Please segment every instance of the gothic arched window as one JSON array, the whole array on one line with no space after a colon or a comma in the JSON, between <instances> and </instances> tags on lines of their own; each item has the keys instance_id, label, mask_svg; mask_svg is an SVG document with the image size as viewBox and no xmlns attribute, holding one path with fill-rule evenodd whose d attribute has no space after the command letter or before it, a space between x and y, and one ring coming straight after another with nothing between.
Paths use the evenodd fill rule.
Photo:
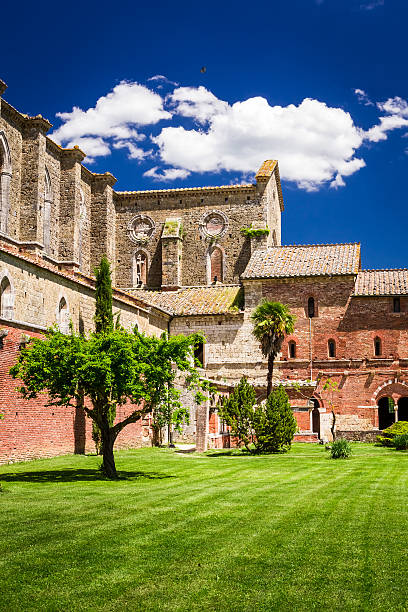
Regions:
<instances>
[{"instance_id":1,"label":"gothic arched window","mask_svg":"<svg viewBox=\"0 0 408 612\"><path fill-rule=\"evenodd\" d=\"M78 237L79 269L83 272L83 255L84 241L84 237L86 218L86 206L84 194L81 188L80 190L80 196L79 219L79 226Z\"/></svg>"},{"instance_id":2,"label":"gothic arched window","mask_svg":"<svg viewBox=\"0 0 408 612\"><path fill-rule=\"evenodd\" d=\"M133 286L139 287L147 284L147 255L143 251L139 251L134 254L133 269Z\"/></svg>"},{"instance_id":3,"label":"gothic arched window","mask_svg":"<svg viewBox=\"0 0 408 612\"><path fill-rule=\"evenodd\" d=\"M210 282L220 281L221 283L223 280L223 253L221 247L216 247L211 251L210 262Z\"/></svg>"},{"instance_id":4,"label":"gothic arched window","mask_svg":"<svg viewBox=\"0 0 408 612\"><path fill-rule=\"evenodd\" d=\"M53 197L50 177L47 167L45 171L44 204L43 225L43 239L44 249L45 253L50 254L51 232L51 214Z\"/></svg>"},{"instance_id":5,"label":"gothic arched window","mask_svg":"<svg viewBox=\"0 0 408 612\"><path fill-rule=\"evenodd\" d=\"M69 330L69 316L68 305L64 297L62 297L59 303L58 310L58 326L61 332L66 334Z\"/></svg>"},{"instance_id":6,"label":"gothic arched window","mask_svg":"<svg viewBox=\"0 0 408 612\"><path fill-rule=\"evenodd\" d=\"M0 131L0 232L7 233L8 218L10 205L9 197L12 172L11 158L7 140L3 132Z\"/></svg>"},{"instance_id":7,"label":"gothic arched window","mask_svg":"<svg viewBox=\"0 0 408 612\"><path fill-rule=\"evenodd\" d=\"M3 319L13 320L13 297L12 288L9 279L6 277L4 277L0 285L0 314Z\"/></svg>"}]
</instances>

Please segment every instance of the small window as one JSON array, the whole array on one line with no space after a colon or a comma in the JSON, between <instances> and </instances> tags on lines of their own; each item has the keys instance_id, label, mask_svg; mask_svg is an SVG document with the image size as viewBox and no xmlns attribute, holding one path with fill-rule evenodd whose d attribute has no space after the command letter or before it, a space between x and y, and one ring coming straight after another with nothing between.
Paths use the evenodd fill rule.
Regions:
<instances>
[{"instance_id":1,"label":"small window","mask_svg":"<svg viewBox=\"0 0 408 612\"><path fill-rule=\"evenodd\" d=\"M194 357L199 363L199 367L203 367L204 361L204 346L203 342L199 342L196 346L194 350Z\"/></svg>"},{"instance_id":2,"label":"small window","mask_svg":"<svg viewBox=\"0 0 408 612\"><path fill-rule=\"evenodd\" d=\"M381 346L381 339L377 337L376 337L374 341L374 353L376 357L381 356L381 351L382 353Z\"/></svg>"},{"instance_id":3,"label":"small window","mask_svg":"<svg viewBox=\"0 0 408 612\"><path fill-rule=\"evenodd\" d=\"M313 297L309 297L308 302L308 317L311 318L315 317L315 301Z\"/></svg>"},{"instance_id":4,"label":"small window","mask_svg":"<svg viewBox=\"0 0 408 612\"><path fill-rule=\"evenodd\" d=\"M11 285L7 277L4 277L1 283L0 288L0 316L5 319L12 320L13 318L13 295Z\"/></svg>"},{"instance_id":5,"label":"small window","mask_svg":"<svg viewBox=\"0 0 408 612\"><path fill-rule=\"evenodd\" d=\"M290 341L288 347L289 345L289 358L296 358L296 344L294 341Z\"/></svg>"},{"instance_id":6,"label":"small window","mask_svg":"<svg viewBox=\"0 0 408 612\"><path fill-rule=\"evenodd\" d=\"M334 340L329 340L328 343L328 355L331 359L332 358L336 357L336 345Z\"/></svg>"},{"instance_id":7,"label":"small window","mask_svg":"<svg viewBox=\"0 0 408 612\"><path fill-rule=\"evenodd\" d=\"M397 297L393 299L393 312L395 313L399 313L401 312L400 299L401 298Z\"/></svg>"},{"instance_id":8,"label":"small window","mask_svg":"<svg viewBox=\"0 0 408 612\"><path fill-rule=\"evenodd\" d=\"M68 305L64 297L60 299L58 310L58 326L60 331L66 335L69 331L69 316Z\"/></svg>"}]
</instances>

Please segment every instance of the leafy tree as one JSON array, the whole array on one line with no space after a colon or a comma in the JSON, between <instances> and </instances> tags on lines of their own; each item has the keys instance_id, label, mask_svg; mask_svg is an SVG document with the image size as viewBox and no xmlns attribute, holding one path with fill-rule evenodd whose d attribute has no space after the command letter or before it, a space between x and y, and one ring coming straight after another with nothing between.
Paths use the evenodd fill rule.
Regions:
<instances>
[{"instance_id":1,"label":"leafy tree","mask_svg":"<svg viewBox=\"0 0 408 612\"><path fill-rule=\"evenodd\" d=\"M196 368L192 365L194 349L197 343L203 341L203 336L197 335L168 337L165 333L160 338L148 337L135 330L130 332L118 327L101 334L94 333L88 338L72 333L65 335L56 329L49 330L45 339L35 339L20 353L17 363L10 370L11 375L24 383L20 388L23 397L29 399L35 397L41 392L48 392L50 405L61 406L71 405L84 397L85 401L81 404L85 412L98 426L101 432L103 459L102 469L109 478L117 478L113 451L114 443L120 431L130 423L134 423L153 410L159 409L168 399L169 392L173 406L178 400L179 393L175 387L176 378L179 372L185 372L186 386L196 390L196 402L205 399L203 392L207 385L201 383ZM113 425L110 421L110 414L119 406L130 403L136 405L131 407L129 415Z\"/></svg>"},{"instance_id":2,"label":"leafy tree","mask_svg":"<svg viewBox=\"0 0 408 612\"><path fill-rule=\"evenodd\" d=\"M294 330L295 316L291 314L287 306L279 302L273 302L264 300L254 311L251 317L254 324L253 333L254 337L260 341L263 355L268 358L267 393L268 398L272 390L272 385L274 362L277 355L280 352L285 335L292 333Z\"/></svg>"},{"instance_id":3,"label":"leafy tree","mask_svg":"<svg viewBox=\"0 0 408 612\"><path fill-rule=\"evenodd\" d=\"M290 406L288 395L282 385L280 385L270 393L265 404L259 406L255 412L254 426L256 437L256 442L257 452L285 452L290 448L294 435L297 430L297 424Z\"/></svg>"},{"instance_id":4,"label":"leafy tree","mask_svg":"<svg viewBox=\"0 0 408 612\"><path fill-rule=\"evenodd\" d=\"M249 384L245 376L243 376L239 383L234 389L230 396L220 401L218 409L219 415L231 429L231 434L238 439L238 443L243 444L250 452L250 445L253 440L253 432L254 414L256 403L256 395L254 387Z\"/></svg>"}]
</instances>

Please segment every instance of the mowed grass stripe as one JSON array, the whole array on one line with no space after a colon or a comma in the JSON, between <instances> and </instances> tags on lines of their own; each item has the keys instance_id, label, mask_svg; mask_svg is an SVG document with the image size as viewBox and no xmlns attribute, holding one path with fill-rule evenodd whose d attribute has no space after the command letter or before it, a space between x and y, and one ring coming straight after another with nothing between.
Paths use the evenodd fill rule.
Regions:
<instances>
[{"instance_id":1,"label":"mowed grass stripe","mask_svg":"<svg viewBox=\"0 0 408 612\"><path fill-rule=\"evenodd\" d=\"M193 610L394 609L404 609L408 591L403 576L407 568L406 554L394 544L406 545L406 454L355 444L356 455L347 462L330 461L321 446L296 445L288 455L261 457L221 457L201 458L148 449L118 454L118 469L143 474L115 484L87 476L82 480L41 482L34 473L91 470L98 465L96 457L67 457L0 468L2 474L14 472L21 479L5 481L6 494L1 495L3 535L0 542L2 582L6 585L0 604L0 609L85 610ZM396 509L405 508L394 520ZM158 474L159 478L144 476Z\"/></svg>"}]
</instances>

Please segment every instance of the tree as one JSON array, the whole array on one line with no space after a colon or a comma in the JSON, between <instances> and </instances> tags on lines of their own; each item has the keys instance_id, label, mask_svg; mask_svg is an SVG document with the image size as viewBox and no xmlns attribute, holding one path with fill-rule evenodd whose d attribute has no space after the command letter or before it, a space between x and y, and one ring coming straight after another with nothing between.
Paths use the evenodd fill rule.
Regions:
<instances>
[{"instance_id":1,"label":"tree","mask_svg":"<svg viewBox=\"0 0 408 612\"><path fill-rule=\"evenodd\" d=\"M113 449L116 438L122 429L131 423L135 423L145 415L165 404L170 394L173 405L177 403L179 393L175 387L175 381L179 372L184 372L187 387L196 391L196 402L206 398L202 391L206 389L206 384L200 381L198 373L194 365L194 347L204 339L198 334L169 337L164 333L160 338L148 337L135 330L130 332L118 327L101 334L93 333L89 338L71 333L66 335L55 329L49 330L45 339L34 339L21 351L17 362L10 370L11 375L24 383L20 388L23 397L28 399L36 397L40 392L48 392L50 405L66 406L85 398L81 405L88 416L97 424L101 431L103 459L102 469L109 478L117 478ZM118 406L133 404L127 417L114 424L110 422L110 415Z\"/></svg>"},{"instance_id":2,"label":"tree","mask_svg":"<svg viewBox=\"0 0 408 612\"><path fill-rule=\"evenodd\" d=\"M94 318L95 326L95 332L99 334L108 332L113 329L112 286L110 264L105 254L101 260L99 267L95 269L96 282L95 301L95 314ZM92 438L95 444L97 454L103 454L103 445L101 432L97 423L93 420L92 425ZM108 416L109 425L112 425L116 416L116 410L113 406Z\"/></svg>"},{"instance_id":3,"label":"tree","mask_svg":"<svg viewBox=\"0 0 408 612\"><path fill-rule=\"evenodd\" d=\"M256 435L256 440L257 452L263 453L268 452L285 452L290 448L294 435L297 430L297 424L290 406L288 395L281 384L279 387L273 390L268 397L265 404L258 407L255 413L254 427Z\"/></svg>"},{"instance_id":4,"label":"tree","mask_svg":"<svg viewBox=\"0 0 408 612\"><path fill-rule=\"evenodd\" d=\"M254 387L248 383L246 377L242 377L239 383L234 389L230 396L220 401L218 409L219 415L231 429L231 434L238 439L238 443L244 445L249 452L250 450L250 445L253 440L253 432L254 414L256 403L256 395Z\"/></svg>"},{"instance_id":5,"label":"tree","mask_svg":"<svg viewBox=\"0 0 408 612\"><path fill-rule=\"evenodd\" d=\"M95 306L95 314L94 318L95 324L95 329L96 333L104 333L110 331L113 327L112 296L112 286L110 268L109 262L105 255L101 258L100 267L95 269L96 283Z\"/></svg>"},{"instance_id":6,"label":"tree","mask_svg":"<svg viewBox=\"0 0 408 612\"><path fill-rule=\"evenodd\" d=\"M294 330L295 316L291 314L287 306L279 302L273 302L264 300L254 311L251 317L254 324L253 333L254 337L260 341L262 353L268 360L267 391L268 398L272 390L272 385L274 362L277 355L280 352L285 335L292 333Z\"/></svg>"}]
</instances>

